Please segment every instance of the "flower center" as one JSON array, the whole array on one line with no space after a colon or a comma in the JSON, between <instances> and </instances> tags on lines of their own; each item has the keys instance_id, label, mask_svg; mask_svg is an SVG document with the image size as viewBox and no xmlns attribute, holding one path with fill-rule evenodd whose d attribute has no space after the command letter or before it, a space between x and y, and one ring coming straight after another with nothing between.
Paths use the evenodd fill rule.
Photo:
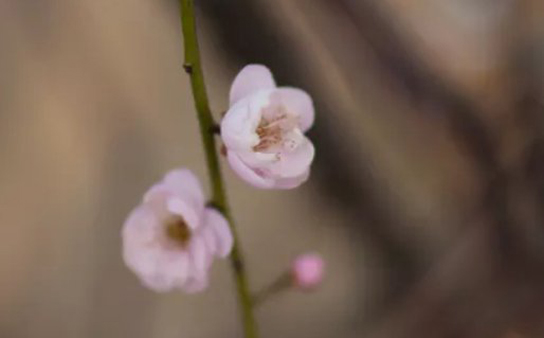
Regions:
<instances>
[{"instance_id":1,"label":"flower center","mask_svg":"<svg viewBox=\"0 0 544 338\"><path fill-rule=\"evenodd\" d=\"M174 215L167 219L165 223L166 229L166 236L180 246L185 247L189 243L191 236L191 232L186 222L180 215Z\"/></svg>"},{"instance_id":2,"label":"flower center","mask_svg":"<svg viewBox=\"0 0 544 338\"><path fill-rule=\"evenodd\" d=\"M257 152L270 151L274 147L279 146L283 146L285 143L291 141L286 137L286 134L296 128L297 124L297 120L286 111L284 107L279 107L272 118L267 118L263 116L256 130L256 132L259 137L259 143L253 147L253 150Z\"/></svg>"}]
</instances>

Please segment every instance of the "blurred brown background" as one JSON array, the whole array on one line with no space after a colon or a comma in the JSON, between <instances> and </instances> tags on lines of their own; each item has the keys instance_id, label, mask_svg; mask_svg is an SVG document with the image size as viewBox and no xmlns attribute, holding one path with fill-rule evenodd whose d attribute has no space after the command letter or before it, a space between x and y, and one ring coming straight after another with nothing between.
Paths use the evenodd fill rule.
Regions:
<instances>
[{"instance_id":1,"label":"blurred brown background","mask_svg":"<svg viewBox=\"0 0 544 338\"><path fill-rule=\"evenodd\" d=\"M300 189L288 192L268 192L251 189L225 168L234 212L238 221L254 288L263 286L283 270L297 253L312 250L321 252L328 264L327 279L318 293L309 295L290 293L273 300L257 311L263 337L544 337L544 2L536 0L384 0L197 0L207 85L217 117L226 108L229 83L244 63L264 63L273 69L279 84L304 87L316 100L318 120L311 134L318 152L311 180ZM124 219L146 188L174 166L187 166L207 178L187 76L182 71L182 44L176 0L40 0L0 0L0 324L0 337L241 337L228 263L215 264L211 290L195 297L181 294L157 295L143 288L121 262L119 230Z\"/></svg>"}]
</instances>

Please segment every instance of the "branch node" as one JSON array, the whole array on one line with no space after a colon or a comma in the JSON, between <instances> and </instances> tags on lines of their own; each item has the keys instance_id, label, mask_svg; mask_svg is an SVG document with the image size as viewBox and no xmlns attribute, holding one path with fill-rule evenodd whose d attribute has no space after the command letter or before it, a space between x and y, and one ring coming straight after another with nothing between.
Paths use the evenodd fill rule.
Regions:
<instances>
[{"instance_id":1,"label":"branch node","mask_svg":"<svg viewBox=\"0 0 544 338\"><path fill-rule=\"evenodd\" d=\"M244 264L242 260L238 257L237 257L232 260L233 269L237 272L239 273L243 273L244 269Z\"/></svg>"},{"instance_id":2,"label":"branch node","mask_svg":"<svg viewBox=\"0 0 544 338\"><path fill-rule=\"evenodd\" d=\"M208 207L215 209L224 215L225 213L224 208L219 205L215 201L211 200L207 202L206 205Z\"/></svg>"},{"instance_id":3,"label":"branch node","mask_svg":"<svg viewBox=\"0 0 544 338\"><path fill-rule=\"evenodd\" d=\"M190 63L184 63L183 66L184 69L187 74L192 75L193 71L193 65Z\"/></svg>"},{"instance_id":4,"label":"branch node","mask_svg":"<svg viewBox=\"0 0 544 338\"><path fill-rule=\"evenodd\" d=\"M209 129L211 134L219 135L221 131L221 129L219 125L214 123L215 124L211 125Z\"/></svg>"}]
</instances>

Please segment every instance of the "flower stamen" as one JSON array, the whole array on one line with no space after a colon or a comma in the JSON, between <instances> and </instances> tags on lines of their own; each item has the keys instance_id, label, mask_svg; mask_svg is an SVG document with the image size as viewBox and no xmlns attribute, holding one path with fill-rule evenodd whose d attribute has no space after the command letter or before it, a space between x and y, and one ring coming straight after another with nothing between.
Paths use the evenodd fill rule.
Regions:
<instances>
[{"instance_id":1,"label":"flower stamen","mask_svg":"<svg viewBox=\"0 0 544 338\"><path fill-rule=\"evenodd\" d=\"M256 130L256 132L259 137L259 142L252 150L260 152L270 150L270 148L279 144L283 144L286 132L287 132L296 127L296 119L294 119L281 109L281 113L270 119L262 118Z\"/></svg>"},{"instance_id":2,"label":"flower stamen","mask_svg":"<svg viewBox=\"0 0 544 338\"><path fill-rule=\"evenodd\" d=\"M191 232L187 224L184 219L180 216L176 215L173 215L165 221L165 228L167 237L178 245L184 247L190 242L191 236Z\"/></svg>"}]
</instances>

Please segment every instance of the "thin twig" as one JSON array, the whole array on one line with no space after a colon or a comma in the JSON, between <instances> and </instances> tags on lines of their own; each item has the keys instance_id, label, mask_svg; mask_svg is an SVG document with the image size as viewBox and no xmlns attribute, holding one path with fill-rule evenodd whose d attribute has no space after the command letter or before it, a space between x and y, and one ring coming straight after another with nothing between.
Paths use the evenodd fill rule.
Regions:
<instances>
[{"instance_id":1,"label":"thin twig","mask_svg":"<svg viewBox=\"0 0 544 338\"><path fill-rule=\"evenodd\" d=\"M290 288L293 284L293 279L292 274L288 272L281 275L275 280L264 288L253 295L252 300L254 307L256 308L272 297Z\"/></svg>"},{"instance_id":2,"label":"thin twig","mask_svg":"<svg viewBox=\"0 0 544 338\"><path fill-rule=\"evenodd\" d=\"M228 219L234 239L234 244L230 259L235 278L243 324L246 338L258 338L257 327L253 312L253 307L250 294L247 275L239 240L231 213L228 204L220 168L218 154L215 143L213 130L216 125L212 116L208 101L202 69L195 22L194 5L192 0L180 0L180 14L185 51L185 61L183 65L185 70L189 74L203 143L206 156L209 177L212 188L212 196L211 203Z\"/></svg>"}]
</instances>

